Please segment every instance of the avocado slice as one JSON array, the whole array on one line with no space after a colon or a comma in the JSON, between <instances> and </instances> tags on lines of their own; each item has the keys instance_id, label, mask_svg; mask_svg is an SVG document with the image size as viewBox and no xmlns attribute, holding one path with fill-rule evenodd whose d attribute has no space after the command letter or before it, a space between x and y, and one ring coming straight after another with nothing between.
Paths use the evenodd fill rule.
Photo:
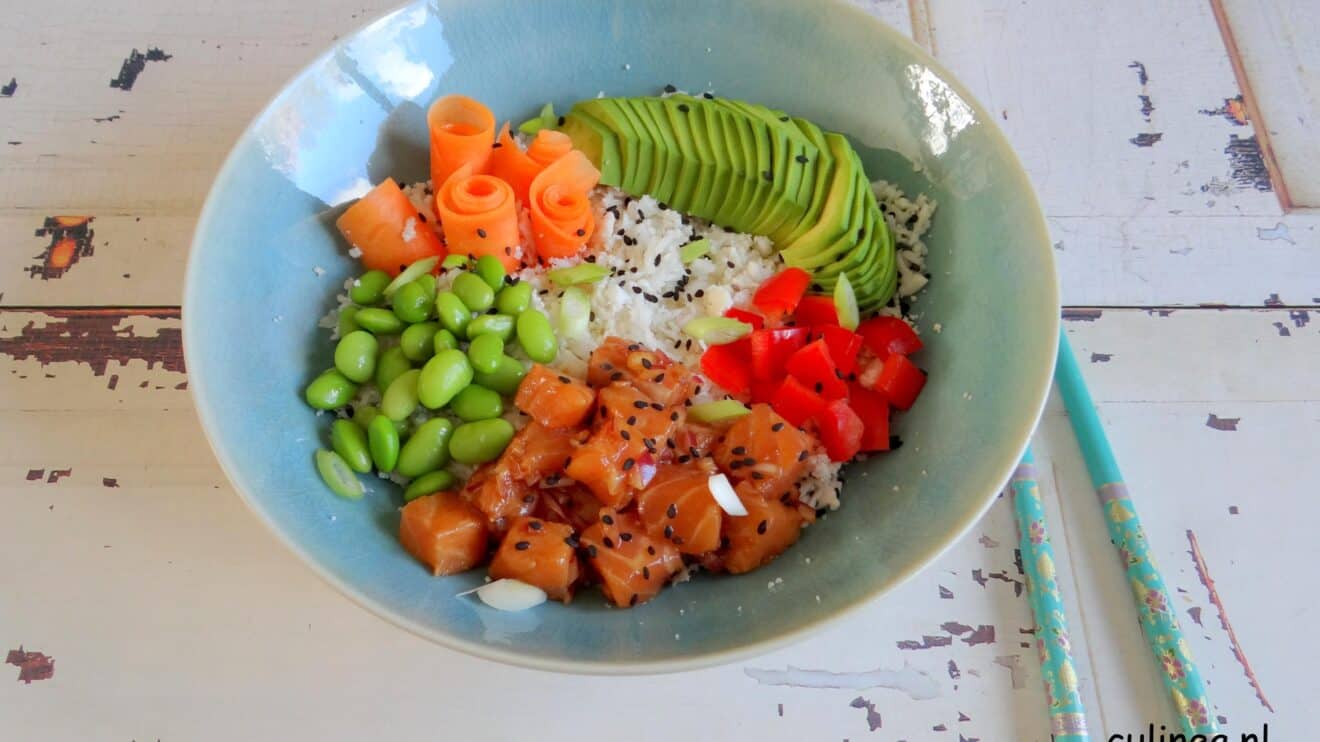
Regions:
<instances>
[{"instance_id":1,"label":"avocado slice","mask_svg":"<svg viewBox=\"0 0 1320 742\"><path fill-rule=\"evenodd\" d=\"M565 117L565 122L561 130L571 138L574 148L583 152L599 170L601 183L616 187L621 185L622 171L622 163L618 139L614 132L599 120L576 105Z\"/></svg>"},{"instance_id":2,"label":"avocado slice","mask_svg":"<svg viewBox=\"0 0 1320 742\"><path fill-rule=\"evenodd\" d=\"M755 139L749 120L745 117L723 109L726 132L726 139L731 145L729 153L732 167L738 186L736 198L732 192L722 208L720 222L731 229L743 230L743 216L760 193L761 185L757 171L757 151Z\"/></svg>"},{"instance_id":3,"label":"avocado slice","mask_svg":"<svg viewBox=\"0 0 1320 742\"><path fill-rule=\"evenodd\" d=\"M653 150L654 146L644 125L639 119L635 118L626 99L602 99L602 103L608 108L613 111L621 129L625 131L626 142L633 159L626 161L625 190L636 197L645 193L650 181L654 155Z\"/></svg>"},{"instance_id":4,"label":"avocado slice","mask_svg":"<svg viewBox=\"0 0 1320 742\"><path fill-rule=\"evenodd\" d=\"M814 147L783 112L770 109L762 105L726 100L725 105L737 108L766 126L771 142L771 164L769 171L773 173L772 188L777 197L775 202L771 202L761 216L752 226L752 231L761 234L771 234L786 222L797 223L809 205L808 196L802 192L802 168L793 166L795 155L805 152L810 156Z\"/></svg>"},{"instance_id":5,"label":"avocado slice","mask_svg":"<svg viewBox=\"0 0 1320 742\"><path fill-rule=\"evenodd\" d=\"M711 217L711 221L724 226L730 226L739 206L743 205L745 196L755 184L749 181L745 159L746 155L743 145L743 141L738 135L738 127L732 116L720 107L708 105L703 107L709 119L708 131L718 131L718 144L725 159L729 163L730 177L728 191L722 194L716 194L713 205L715 210Z\"/></svg>"},{"instance_id":6,"label":"avocado slice","mask_svg":"<svg viewBox=\"0 0 1320 742\"><path fill-rule=\"evenodd\" d=\"M807 200L808 208L802 219L795 225L784 225L772 236L779 245L791 245L807 231L816 225L827 198L834 174L835 159L822 130L811 122L799 118L792 121L806 138L814 144L817 150L814 162L808 154L808 165L812 167L814 180L809 184L804 181L804 187L810 186L810 195ZM800 164L795 157L795 164Z\"/></svg>"},{"instance_id":7,"label":"avocado slice","mask_svg":"<svg viewBox=\"0 0 1320 742\"><path fill-rule=\"evenodd\" d=\"M850 216L859 181L855 172L860 164L846 139L841 134L827 133L825 138L836 163L829 189L818 217L810 227L781 251L787 261L812 255L822 250L847 233L850 226Z\"/></svg>"},{"instance_id":8,"label":"avocado slice","mask_svg":"<svg viewBox=\"0 0 1320 742\"><path fill-rule=\"evenodd\" d=\"M668 99L652 98L647 100L647 104L658 122L667 122L669 128L681 153L681 164L674 191L667 204L680 211L690 213L703 176L701 164L695 144L693 140L687 115L677 109L678 103Z\"/></svg>"},{"instance_id":9,"label":"avocado slice","mask_svg":"<svg viewBox=\"0 0 1320 742\"><path fill-rule=\"evenodd\" d=\"M579 102L575 107L579 107L599 121L611 131L618 140L621 159L621 170L619 187L630 193L635 193L637 176L640 164L638 160L639 147L638 139L631 123L622 113L612 99L592 99Z\"/></svg>"},{"instance_id":10,"label":"avocado slice","mask_svg":"<svg viewBox=\"0 0 1320 742\"><path fill-rule=\"evenodd\" d=\"M860 189L855 188L852 201L847 210L846 215L840 218L846 219L846 228L828 245L816 251L805 251L800 248L791 248L782 252L785 262L791 265L814 271L830 266L845 257L857 247L859 230L868 230L867 220L870 215L867 206L867 194Z\"/></svg>"},{"instance_id":11,"label":"avocado slice","mask_svg":"<svg viewBox=\"0 0 1320 742\"><path fill-rule=\"evenodd\" d=\"M620 103L629 109L634 119L640 122L647 132L653 144L651 177L645 191L661 202L667 204L673 193L680 169L680 161L681 153L666 121L664 126L657 122L651 112L642 102L640 98L620 99Z\"/></svg>"}]
</instances>

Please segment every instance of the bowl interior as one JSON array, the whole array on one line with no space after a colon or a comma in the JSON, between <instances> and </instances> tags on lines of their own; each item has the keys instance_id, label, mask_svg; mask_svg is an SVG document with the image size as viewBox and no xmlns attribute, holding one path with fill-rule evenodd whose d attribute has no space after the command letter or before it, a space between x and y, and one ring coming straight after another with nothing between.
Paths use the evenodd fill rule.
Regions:
<instances>
[{"instance_id":1,"label":"bowl interior","mask_svg":"<svg viewBox=\"0 0 1320 742\"><path fill-rule=\"evenodd\" d=\"M658 0L594 1L434 0L407 6L349 37L303 72L258 117L236 146L213 187L195 237L185 292L185 345L192 387L206 432L235 487L262 518L323 576L372 610L439 643L488 657L542 668L602 672L660 671L700 666L768 649L883 591L928 563L981 516L1021 454L1043 404L1056 347L1058 300L1049 241L1030 186L1000 132L960 86L916 47L852 7L769 0L675 4ZM750 576L695 579L635 611L609 610L593 595L519 614L499 613L453 594L481 582L481 571L435 580L396 545L398 490L374 479L364 501L348 502L329 495L315 473L310 452L324 443L329 423L302 404L301 388L330 362L331 347L317 323L354 267L332 225L343 204L389 174L402 181L427 177L425 106L440 93L463 92L488 103L501 119L527 117L548 100L562 108L586 96L654 93L665 83L778 106L853 137L872 177L883 177L940 202L929 240L931 283L917 305L928 346L921 359L932 379L917 406L897 423L903 450L850 467L843 508L808 530L789 554Z\"/></svg>"}]
</instances>

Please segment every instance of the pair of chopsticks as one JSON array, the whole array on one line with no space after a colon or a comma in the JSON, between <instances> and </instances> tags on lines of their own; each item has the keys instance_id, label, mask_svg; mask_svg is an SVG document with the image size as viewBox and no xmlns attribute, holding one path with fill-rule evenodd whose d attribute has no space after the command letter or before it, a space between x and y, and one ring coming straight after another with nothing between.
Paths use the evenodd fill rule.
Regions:
<instances>
[{"instance_id":1,"label":"pair of chopsticks","mask_svg":"<svg viewBox=\"0 0 1320 742\"><path fill-rule=\"evenodd\" d=\"M1180 629L1168 591L1154 561L1134 505L1127 490L1082 375L1065 334L1061 330L1055 378L1102 509L1110 536L1122 560L1139 614L1141 628L1179 716L1185 735L1211 734L1217 731L1202 681ZM1036 637L1051 719L1052 733L1056 742L1086 742L1089 737L1070 650L1066 617L1055 576L1053 556L1032 455L1029 448L1011 481L1023 565L1036 627Z\"/></svg>"}]
</instances>

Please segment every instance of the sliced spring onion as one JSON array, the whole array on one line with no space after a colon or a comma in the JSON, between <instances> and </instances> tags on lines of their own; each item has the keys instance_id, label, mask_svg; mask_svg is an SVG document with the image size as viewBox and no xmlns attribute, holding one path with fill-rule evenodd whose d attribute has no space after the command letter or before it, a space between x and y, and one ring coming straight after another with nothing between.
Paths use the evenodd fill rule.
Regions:
<instances>
[{"instance_id":1,"label":"sliced spring onion","mask_svg":"<svg viewBox=\"0 0 1320 742\"><path fill-rule=\"evenodd\" d=\"M683 264L689 264L706 255L710 252L710 244L706 237L691 241L680 248L680 259Z\"/></svg>"},{"instance_id":2,"label":"sliced spring onion","mask_svg":"<svg viewBox=\"0 0 1320 742\"><path fill-rule=\"evenodd\" d=\"M590 299L586 292L575 286L570 286L564 292L559 304L557 322L560 336L566 340L584 340L589 339Z\"/></svg>"},{"instance_id":3,"label":"sliced spring onion","mask_svg":"<svg viewBox=\"0 0 1320 742\"><path fill-rule=\"evenodd\" d=\"M446 256L440 266L446 270L456 268L466 268L470 262L467 256L459 254L451 254Z\"/></svg>"},{"instance_id":4,"label":"sliced spring onion","mask_svg":"<svg viewBox=\"0 0 1320 742\"><path fill-rule=\"evenodd\" d=\"M534 135L544 128L554 127L557 120L554 113L553 105L547 102L542 108L538 116L528 120L519 125L518 130L521 133L530 136Z\"/></svg>"},{"instance_id":5,"label":"sliced spring onion","mask_svg":"<svg viewBox=\"0 0 1320 742\"><path fill-rule=\"evenodd\" d=\"M840 326L850 331L856 331L860 321L859 309L855 294L846 273L840 273L833 292L833 298Z\"/></svg>"},{"instance_id":6,"label":"sliced spring onion","mask_svg":"<svg viewBox=\"0 0 1320 742\"><path fill-rule=\"evenodd\" d=\"M584 262L573 266L551 270L547 273L547 277L558 286L570 286L595 283L610 275L610 268L594 263Z\"/></svg>"},{"instance_id":7,"label":"sliced spring onion","mask_svg":"<svg viewBox=\"0 0 1320 742\"><path fill-rule=\"evenodd\" d=\"M749 513L737 495L732 485L724 474L717 474L710 477L708 481L708 488L718 505L730 516L747 516Z\"/></svg>"},{"instance_id":8,"label":"sliced spring onion","mask_svg":"<svg viewBox=\"0 0 1320 742\"><path fill-rule=\"evenodd\" d=\"M417 260L399 273L385 288L383 292L385 297L390 298L400 288L434 269L439 262L439 257L434 256Z\"/></svg>"},{"instance_id":9,"label":"sliced spring onion","mask_svg":"<svg viewBox=\"0 0 1320 742\"><path fill-rule=\"evenodd\" d=\"M545 602L548 596L542 589L515 579L505 578L485 584L475 590L476 594L483 603L498 610L507 611L520 611L528 609Z\"/></svg>"},{"instance_id":10,"label":"sliced spring onion","mask_svg":"<svg viewBox=\"0 0 1320 742\"><path fill-rule=\"evenodd\" d=\"M721 400L695 405L688 409L688 418L697 422L712 423L734 420L750 413L750 409L735 400Z\"/></svg>"},{"instance_id":11,"label":"sliced spring onion","mask_svg":"<svg viewBox=\"0 0 1320 742\"><path fill-rule=\"evenodd\" d=\"M753 329L752 325L729 317L700 317L690 321L683 326L683 332L692 337L709 345L719 345L729 343L748 335Z\"/></svg>"}]
</instances>

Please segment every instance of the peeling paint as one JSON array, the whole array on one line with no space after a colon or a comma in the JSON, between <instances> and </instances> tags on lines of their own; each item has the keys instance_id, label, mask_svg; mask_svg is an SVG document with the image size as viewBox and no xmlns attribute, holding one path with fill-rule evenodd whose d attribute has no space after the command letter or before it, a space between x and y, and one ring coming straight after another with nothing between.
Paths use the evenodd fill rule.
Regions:
<instances>
[{"instance_id":1,"label":"peeling paint","mask_svg":"<svg viewBox=\"0 0 1320 742\"><path fill-rule=\"evenodd\" d=\"M866 720L870 731L874 731L881 728L882 724L882 719L874 704L864 697L858 696L850 702L850 707L865 709L867 713Z\"/></svg>"},{"instance_id":2,"label":"peeling paint","mask_svg":"<svg viewBox=\"0 0 1320 742\"><path fill-rule=\"evenodd\" d=\"M1289 329L1283 322L1276 321L1271 324L1276 328L1279 336L1284 337L1288 337L1292 335Z\"/></svg>"},{"instance_id":3,"label":"peeling paint","mask_svg":"<svg viewBox=\"0 0 1320 742\"><path fill-rule=\"evenodd\" d=\"M973 627L969 625L960 623L956 621L952 621L941 624L940 628L945 631L951 634L958 635L972 631Z\"/></svg>"},{"instance_id":4,"label":"peeling paint","mask_svg":"<svg viewBox=\"0 0 1320 742\"><path fill-rule=\"evenodd\" d=\"M1151 132L1147 133L1143 132L1129 139L1129 142L1138 147L1150 147L1162 140L1163 135L1162 132Z\"/></svg>"},{"instance_id":5,"label":"peeling paint","mask_svg":"<svg viewBox=\"0 0 1320 742\"><path fill-rule=\"evenodd\" d=\"M1231 515L1238 515L1240 511L1238 506L1234 505L1229 506L1228 510Z\"/></svg>"},{"instance_id":6,"label":"peeling paint","mask_svg":"<svg viewBox=\"0 0 1320 742\"><path fill-rule=\"evenodd\" d=\"M1090 358L1091 363L1106 363L1112 360L1113 354L1092 352Z\"/></svg>"},{"instance_id":7,"label":"peeling paint","mask_svg":"<svg viewBox=\"0 0 1320 742\"><path fill-rule=\"evenodd\" d=\"M939 592L939 597L942 599L952 599L955 597L953 592L944 586L938 586Z\"/></svg>"},{"instance_id":8,"label":"peeling paint","mask_svg":"<svg viewBox=\"0 0 1320 742\"><path fill-rule=\"evenodd\" d=\"M974 646L982 644L993 644L996 640L996 635L995 628L990 625L978 625L968 636L961 637L961 641L970 646Z\"/></svg>"},{"instance_id":9,"label":"peeling paint","mask_svg":"<svg viewBox=\"0 0 1320 742\"><path fill-rule=\"evenodd\" d=\"M1008 575L1007 571L992 572L987 574L980 568L972 570L972 580L982 587L986 587L989 580L993 579L1013 585L1015 597L1019 597L1023 594L1024 584L1022 580L1018 580Z\"/></svg>"},{"instance_id":10,"label":"peeling paint","mask_svg":"<svg viewBox=\"0 0 1320 742\"><path fill-rule=\"evenodd\" d=\"M1282 222L1276 222L1275 226L1270 228L1256 227L1257 238L1261 240L1270 241L1281 240L1293 245L1297 244L1290 233L1289 227Z\"/></svg>"},{"instance_id":11,"label":"peeling paint","mask_svg":"<svg viewBox=\"0 0 1320 742\"><path fill-rule=\"evenodd\" d=\"M1230 135L1229 142L1223 152L1229 156L1232 179L1238 186L1252 188L1264 192L1271 192L1273 188L1269 173L1264 161L1259 144L1255 136L1241 137Z\"/></svg>"},{"instance_id":12,"label":"peeling paint","mask_svg":"<svg viewBox=\"0 0 1320 742\"><path fill-rule=\"evenodd\" d=\"M1189 544L1189 553L1192 558L1194 567L1200 581L1207 590L1210 602L1214 605L1218 613L1221 626L1228 635L1232 653L1242 667L1245 676L1252 687L1260 704L1273 713L1274 709L1267 699L1237 639L1226 612L1204 559L1194 532L1189 528L1186 533Z\"/></svg>"},{"instance_id":13,"label":"peeling paint","mask_svg":"<svg viewBox=\"0 0 1320 742\"><path fill-rule=\"evenodd\" d=\"M1149 78L1145 65L1139 61L1135 60L1128 65L1129 69L1135 70L1138 76L1138 81L1140 85L1144 86L1148 84Z\"/></svg>"},{"instance_id":14,"label":"peeling paint","mask_svg":"<svg viewBox=\"0 0 1320 742\"><path fill-rule=\"evenodd\" d=\"M1200 109L1199 113L1209 116L1218 116L1223 118L1236 126L1245 126L1248 122L1248 115L1244 103L1243 98L1240 94L1230 98L1224 99L1223 105L1213 109Z\"/></svg>"},{"instance_id":15,"label":"peeling paint","mask_svg":"<svg viewBox=\"0 0 1320 742\"><path fill-rule=\"evenodd\" d=\"M116 478L104 477L103 476L102 481L103 486L109 488L118 488L119 486Z\"/></svg>"},{"instance_id":16,"label":"peeling paint","mask_svg":"<svg viewBox=\"0 0 1320 742\"><path fill-rule=\"evenodd\" d=\"M82 258L92 256L94 249L92 242L95 232L89 227L94 218L89 216L47 216L43 222L43 226L35 231L35 237L49 237L49 243L43 252L35 257L40 262L27 268L30 277L39 277L43 280L58 279Z\"/></svg>"},{"instance_id":17,"label":"peeling paint","mask_svg":"<svg viewBox=\"0 0 1320 742\"><path fill-rule=\"evenodd\" d=\"M136 48L132 49L131 53L123 62L118 76L110 80L110 87L130 91L141 73L145 69L147 61L168 61L172 56L155 47L149 47L145 55L139 52Z\"/></svg>"},{"instance_id":18,"label":"peeling paint","mask_svg":"<svg viewBox=\"0 0 1320 742\"><path fill-rule=\"evenodd\" d=\"M1202 617L1202 608L1198 606L1193 606L1188 608L1188 615L1197 626L1203 626Z\"/></svg>"},{"instance_id":19,"label":"peeling paint","mask_svg":"<svg viewBox=\"0 0 1320 742\"><path fill-rule=\"evenodd\" d=\"M112 360L123 366L134 360L145 361L149 369L158 365L165 371L184 373L181 339L180 309L176 308L146 309L88 309L53 309L40 312L0 312L0 317L11 321L26 319L26 324L16 333L0 333L0 354L19 360L31 357L43 365L72 362L88 365L96 376L104 376ZM147 322L150 332L139 332L133 322L139 318ZM162 324L150 325L161 320L169 320Z\"/></svg>"},{"instance_id":20,"label":"peeling paint","mask_svg":"<svg viewBox=\"0 0 1320 742\"><path fill-rule=\"evenodd\" d=\"M950 659L947 664L947 671L950 678L954 680L957 680L961 678L961 673L957 664L954 660Z\"/></svg>"},{"instance_id":21,"label":"peeling paint","mask_svg":"<svg viewBox=\"0 0 1320 742\"><path fill-rule=\"evenodd\" d=\"M939 636L923 635L921 642L914 640L901 640L896 643L897 648L901 650L921 650L939 647L950 646L953 641L952 637L946 636Z\"/></svg>"},{"instance_id":22,"label":"peeling paint","mask_svg":"<svg viewBox=\"0 0 1320 742\"><path fill-rule=\"evenodd\" d=\"M996 548L1000 546L1000 542L992 538L986 534L983 534L978 538L978 542L984 547L988 549L991 548Z\"/></svg>"},{"instance_id":23,"label":"peeling paint","mask_svg":"<svg viewBox=\"0 0 1320 742\"><path fill-rule=\"evenodd\" d=\"M46 484L53 484L58 483L59 480L66 477L71 476L72 470L71 468L67 469L55 469L51 470L46 480Z\"/></svg>"},{"instance_id":24,"label":"peeling paint","mask_svg":"<svg viewBox=\"0 0 1320 742\"><path fill-rule=\"evenodd\" d=\"M1143 117L1147 122L1151 122L1151 115L1154 111L1154 107L1150 96L1146 94L1141 94L1137 96L1141 102L1140 111Z\"/></svg>"},{"instance_id":25,"label":"peeling paint","mask_svg":"<svg viewBox=\"0 0 1320 742\"><path fill-rule=\"evenodd\" d=\"M26 651L21 644L17 650L8 650L6 664L14 665L19 668L18 680L30 685L34 681L50 679L54 673L54 659L40 652L32 652Z\"/></svg>"},{"instance_id":26,"label":"peeling paint","mask_svg":"<svg viewBox=\"0 0 1320 742\"><path fill-rule=\"evenodd\" d=\"M26 474L26 481L39 481L43 479L45 475L45 469L30 469Z\"/></svg>"},{"instance_id":27,"label":"peeling paint","mask_svg":"<svg viewBox=\"0 0 1320 742\"><path fill-rule=\"evenodd\" d=\"M859 672L839 672L805 669L790 666L785 670L776 670L745 667L743 673L761 685L819 689L838 689L865 690L875 688L884 688L902 692L913 700L929 700L939 696L939 687L933 678L924 672L905 663L899 671L882 668Z\"/></svg>"},{"instance_id":28,"label":"peeling paint","mask_svg":"<svg viewBox=\"0 0 1320 742\"><path fill-rule=\"evenodd\" d=\"M1284 305L1284 303L1281 299L1278 293L1271 293L1263 302L1264 306L1269 307L1280 307Z\"/></svg>"},{"instance_id":29,"label":"peeling paint","mask_svg":"<svg viewBox=\"0 0 1320 742\"><path fill-rule=\"evenodd\" d=\"M1009 655L1005 656L996 656L993 660L994 663L1008 669L1010 673L1010 677L1011 687L1015 690L1022 690L1025 686L1025 669L1022 664L1020 655Z\"/></svg>"},{"instance_id":30,"label":"peeling paint","mask_svg":"<svg viewBox=\"0 0 1320 742\"><path fill-rule=\"evenodd\" d=\"M1241 418L1221 418L1214 414L1210 413L1206 422L1206 426L1212 429L1221 431L1232 432L1237 431Z\"/></svg>"},{"instance_id":31,"label":"peeling paint","mask_svg":"<svg viewBox=\"0 0 1320 742\"><path fill-rule=\"evenodd\" d=\"M0 97L12 97L15 93L18 86L16 78L11 77L10 81L0 88Z\"/></svg>"},{"instance_id":32,"label":"peeling paint","mask_svg":"<svg viewBox=\"0 0 1320 742\"><path fill-rule=\"evenodd\" d=\"M1075 321L1094 322L1102 317L1102 310L1093 308L1063 308L1061 317L1066 321Z\"/></svg>"},{"instance_id":33,"label":"peeling paint","mask_svg":"<svg viewBox=\"0 0 1320 742\"><path fill-rule=\"evenodd\" d=\"M1293 322L1295 327L1301 329L1305 327L1309 324L1310 318L1308 310L1293 310L1289 312L1289 319Z\"/></svg>"}]
</instances>

